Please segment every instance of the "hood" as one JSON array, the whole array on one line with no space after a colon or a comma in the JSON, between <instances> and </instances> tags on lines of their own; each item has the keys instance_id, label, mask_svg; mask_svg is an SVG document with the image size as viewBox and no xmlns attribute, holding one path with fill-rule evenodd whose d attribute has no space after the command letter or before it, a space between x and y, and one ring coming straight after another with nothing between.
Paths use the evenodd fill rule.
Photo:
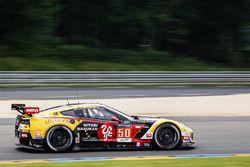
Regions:
<instances>
[{"instance_id":1,"label":"hood","mask_svg":"<svg viewBox=\"0 0 250 167\"><path fill-rule=\"evenodd\" d=\"M138 120L137 118L137 122L142 123L148 123L152 124L158 120L163 118L158 117L148 116L137 116Z\"/></svg>"}]
</instances>

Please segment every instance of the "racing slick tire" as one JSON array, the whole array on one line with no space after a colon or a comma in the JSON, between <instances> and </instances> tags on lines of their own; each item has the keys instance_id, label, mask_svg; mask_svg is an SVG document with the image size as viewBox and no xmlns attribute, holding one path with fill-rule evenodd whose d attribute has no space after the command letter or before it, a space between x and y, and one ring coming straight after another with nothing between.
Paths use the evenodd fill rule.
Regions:
<instances>
[{"instance_id":1,"label":"racing slick tire","mask_svg":"<svg viewBox=\"0 0 250 167\"><path fill-rule=\"evenodd\" d=\"M47 151L54 152L65 152L69 150L70 150L73 144L73 135L70 129L64 126L55 126L51 128L50 128L47 133L45 139L45 148Z\"/></svg>"},{"instance_id":2,"label":"racing slick tire","mask_svg":"<svg viewBox=\"0 0 250 167\"><path fill-rule=\"evenodd\" d=\"M180 143L181 135L179 129L174 125L169 123L165 123L165 124L160 125L156 130L154 134L154 141L157 147L163 149L167 150L176 148Z\"/></svg>"}]
</instances>

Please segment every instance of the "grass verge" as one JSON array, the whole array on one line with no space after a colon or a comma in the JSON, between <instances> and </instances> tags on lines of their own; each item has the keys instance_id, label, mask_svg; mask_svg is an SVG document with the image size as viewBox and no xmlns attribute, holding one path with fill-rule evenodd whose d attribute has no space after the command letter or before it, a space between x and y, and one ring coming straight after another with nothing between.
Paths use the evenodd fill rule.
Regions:
<instances>
[{"instance_id":1,"label":"grass verge","mask_svg":"<svg viewBox=\"0 0 250 167\"><path fill-rule=\"evenodd\" d=\"M222 65L214 65L208 64L198 60L192 59L182 59L180 58L176 59L172 59L163 63L154 63L139 61L135 61L132 63L119 61L115 62L109 61L92 61L72 59L52 58L45 58L41 57L35 58L34 57L28 58L9 57L7 58L0 58L0 71L239 71L243 71L250 70L250 67L234 67Z\"/></svg>"}]
</instances>

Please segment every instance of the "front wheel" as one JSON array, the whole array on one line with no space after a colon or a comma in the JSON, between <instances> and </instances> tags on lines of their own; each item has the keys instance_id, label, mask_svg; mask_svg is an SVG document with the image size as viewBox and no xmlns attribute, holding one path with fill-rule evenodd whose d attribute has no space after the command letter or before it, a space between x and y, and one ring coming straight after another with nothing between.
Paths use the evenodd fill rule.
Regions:
<instances>
[{"instance_id":1,"label":"front wheel","mask_svg":"<svg viewBox=\"0 0 250 167\"><path fill-rule=\"evenodd\" d=\"M71 147L73 143L73 135L72 133L67 127L63 126L55 126L51 128L50 128L47 133L46 135L45 142L46 146L45 147L48 151L57 152L63 152L68 151Z\"/></svg>"},{"instance_id":2,"label":"front wheel","mask_svg":"<svg viewBox=\"0 0 250 167\"><path fill-rule=\"evenodd\" d=\"M181 138L180 132L176 126L172 124L167 123L159 126L155 132L154 135L155 144L160 148L168 150L169 149L173 149L177 147L180 142L180 138Z\"/></svg>"}]
</instances>

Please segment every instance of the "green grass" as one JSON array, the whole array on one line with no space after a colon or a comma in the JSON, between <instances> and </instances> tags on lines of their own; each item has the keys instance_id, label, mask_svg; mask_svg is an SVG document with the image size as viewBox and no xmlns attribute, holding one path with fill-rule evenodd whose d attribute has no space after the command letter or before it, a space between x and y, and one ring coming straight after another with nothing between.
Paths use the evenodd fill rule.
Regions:
<instances>
[{"instance_id":1,"label":"green grass","mask_svg":"<svg viewBox=\"0 0 250 167\"><path fill-rule=\"evenodd\" d=\"M64 167L68 166L81 167L133 167L131 166L138 167L250 167L250 158L248 157L243 158L243 157L230 157L226 158L201 158L187 159L183 159L153 160L118 160L106 161L84 162L79 162L57 163L46 163L42 164L36 163L27 164L23 163L18 164L1 164L2 167L44 167L42 166L51 167Z\"/></svg>"},{"instance_id":2,"label":"green grass","mask_svg":"<svg viewBox=\"0 0 250 167\"><path fill-rule=\"evenodd\" d=\"M145 51L108 48L93 48L82 45L58 45L48 48L41 48L41 50L33 51L32 53L25 50L21 52L9 51L8 53L0 55L0 71L72 71L217 71L240 70L250 70L250 66L248 65L239 64L236 66L230 66L229 64L215 63L209 63L193 57L189 57L186 55L173 55L165 51L161 51L151 50ZM4 50L0 49L0 53L4 53Z\"/></svg>"},{"instance_id":3,"label":"green grass","mask_svg":"<svg viewBox=\"0 0 250 167\"><path fill-rule=\"evenodd\" d=\"M244 70L250 70L250 67L234 67L219 65L212 65L204 63L204 62L193 59L185 59L179 58L171 59L163 63L135 62L128 63L124 63L117 61L118 62L102 61L88 61L72 59L49 58L45 57L33 58L35 57L29 58L6 57L4 58L0 58L0 71L213 71Z\"/></svg>"}]
</instances>

